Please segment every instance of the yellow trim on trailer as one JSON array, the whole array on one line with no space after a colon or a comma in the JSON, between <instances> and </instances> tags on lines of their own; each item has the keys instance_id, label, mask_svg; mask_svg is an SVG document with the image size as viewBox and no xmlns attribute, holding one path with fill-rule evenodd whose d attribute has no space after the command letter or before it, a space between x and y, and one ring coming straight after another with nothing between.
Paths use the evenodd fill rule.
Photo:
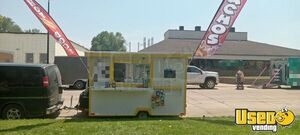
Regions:
<instances>
[{"instance_id":1,"label":"yellow trim on trailer","mask_svg":"<svg viewBox=\"0 0 300 135\"><path fill-rule=\"evenodd\" d=\"M113 81L114 83L114 60L112 57L110 60L110 83L111 85Z\"/></svg>"},{"instance_id":2,"label":"yellow trim on trailer","mask_svg":"<svg viewBox=\"0 0 300 135\"><path fill-rule=\"evenodd\" d=\"M155 61L151 60L150 69L150 76L149 87L152 87L153 86L154 74L154 62Z\"/></svg>"},{"instance_id":3,"label":"yellow trim on trailer","mask_svg":"<svg viewBox=\"0 0 300 135\"><path fill-rule=\"evenodd\" d=\"M131 64L150 64L149 60L114 60L114 63L118 63Z\"/></svg>"},{"instance_id":4,"label":"yellow trim on trailer","mask_svg":"<svg viewBox=\"0 0 300 135\"><path fill-rule=\"evenodd\" d=\"M89 97L89 101L88 105L89 103L88 112L88 113L90 117L91 107L91 102L92 98L91 100L92 96L91 95L93 94L91 88L92 85L93 87L93 77L92 75L94 74L90 74L88 75L89 81L88 79L89 84L88 84L89 86L88 87ZM93 63L94 65L94 60L93 58L89 58L87 62L88 62L88 66L90 73L93 73L94 72L94 68Z\"/></svg>"}]
</instances>

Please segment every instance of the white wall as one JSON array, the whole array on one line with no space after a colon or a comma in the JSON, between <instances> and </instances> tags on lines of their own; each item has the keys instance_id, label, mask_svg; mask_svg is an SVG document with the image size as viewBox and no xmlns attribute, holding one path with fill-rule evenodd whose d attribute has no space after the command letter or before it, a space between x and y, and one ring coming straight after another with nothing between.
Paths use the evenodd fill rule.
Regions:
<instances>
[{"instance_id":1,"label":"white wall","mask_svg":"<svg viewBox=\"0 0 300 135\"><path fill-rule=\"evenodd\" d=\"M47 53L47 34L41 33L37 34L21 33L0 33L0 50L1 50L12 53L14 57L13 63L26 63L26 53L32 53L34 54L34 58L33 63L40 63L40 54L43 53ZM57 56L67 56L65 51L64 50L61 45L56 42L55 41L50 34L50 41L49 46L50 44L49 55L49 61L50 63L54 63L54 57ZM77 44L73 42L72 43L73 45L77 51L80 56L84 56L84 52L87 51L86 49Z\"/></svg>"},{"instance_id":2,"label":"white wall","mask_svg":"<svg viewBox=\"0 0 300 135\"><path fill-rule=\"evenodd\" d=\"M26 59L26 53L33 53L34 57L33 63L39 63L40 61L39 56L40 58L40 53L46 53L47 51L47 38L46 34L24 34L4 33L0 33L0 49L8 51L13 52L14 58L14 63L25 63ZM54 54L55 50L54 44L55 44L54 40L50 35L50 41L49 56L50 54L49 62L52 63L54 62Z\"/></svg>"}]
</instances>

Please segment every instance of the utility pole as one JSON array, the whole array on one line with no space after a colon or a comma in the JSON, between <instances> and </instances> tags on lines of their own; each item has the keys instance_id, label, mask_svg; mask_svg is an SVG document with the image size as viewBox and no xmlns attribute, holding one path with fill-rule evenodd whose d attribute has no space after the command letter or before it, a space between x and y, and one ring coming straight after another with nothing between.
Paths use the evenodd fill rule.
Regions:
<instances>
[{"instance_id":1,"label":"utility pole","mask_svg":"<svg viewBox=\"0 0 300 135\"><path fill-rule=\"evenodd\" d=\"M47 64L49 64L49 56L50 58L49 53L49 30L47 30ZM48 0L48 13L50 16L50 0Z\"/></svg>"}]
</instances>

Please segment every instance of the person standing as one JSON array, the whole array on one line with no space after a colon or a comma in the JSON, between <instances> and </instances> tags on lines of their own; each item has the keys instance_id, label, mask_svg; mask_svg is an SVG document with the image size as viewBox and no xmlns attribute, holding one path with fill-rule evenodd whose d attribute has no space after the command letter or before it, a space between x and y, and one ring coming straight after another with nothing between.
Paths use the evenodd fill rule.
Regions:
<instances>
[{"instance_id":1,"label":"person standing","mask_svg":"<svg viewBox=\"0 0 300 135\"><path fill-rule=\"evenodd\" d=\"M243 71L242 71L239 69L236 74L236 78L237 88L235 89L242 90L244 89L244 84L243 86L244 82L244 75Z\"/></svg>"}]
</instances>

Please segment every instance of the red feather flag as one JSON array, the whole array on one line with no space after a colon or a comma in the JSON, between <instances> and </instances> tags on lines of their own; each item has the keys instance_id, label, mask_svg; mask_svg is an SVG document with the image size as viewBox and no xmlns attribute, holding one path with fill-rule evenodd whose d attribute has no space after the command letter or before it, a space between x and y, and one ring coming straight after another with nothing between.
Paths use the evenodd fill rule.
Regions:
<instances>
[{"instance_id":1,"label":"red feather flag","mask_svg":"<svg viewBox=\"0 0 300 135\"><path fill-rule=\"evenodd\" d=\"M216 53L216 52L223 44L231 28L238 16L245 4L246 4L247 0L223 0L209 27L204 36L194 55L195 56L203 57L204 56L210 56Z\"/></svg>"},{"instance_id":2,"label":"red feather flag","mask_svg":"<svg viewBox=\"0 0 300 135\"><path fill-rule=\"evenodd\" d=\"M67 38L63 32L57 24L53 19L45 10L41 5L34 0L24 0L24 1L35 15L41 22L44 26L49 32L50 35L53 36L56 41L62 46L69 57L77 57L79 56L77 52L71 43Z\"/></svg>"}]
</instances>

